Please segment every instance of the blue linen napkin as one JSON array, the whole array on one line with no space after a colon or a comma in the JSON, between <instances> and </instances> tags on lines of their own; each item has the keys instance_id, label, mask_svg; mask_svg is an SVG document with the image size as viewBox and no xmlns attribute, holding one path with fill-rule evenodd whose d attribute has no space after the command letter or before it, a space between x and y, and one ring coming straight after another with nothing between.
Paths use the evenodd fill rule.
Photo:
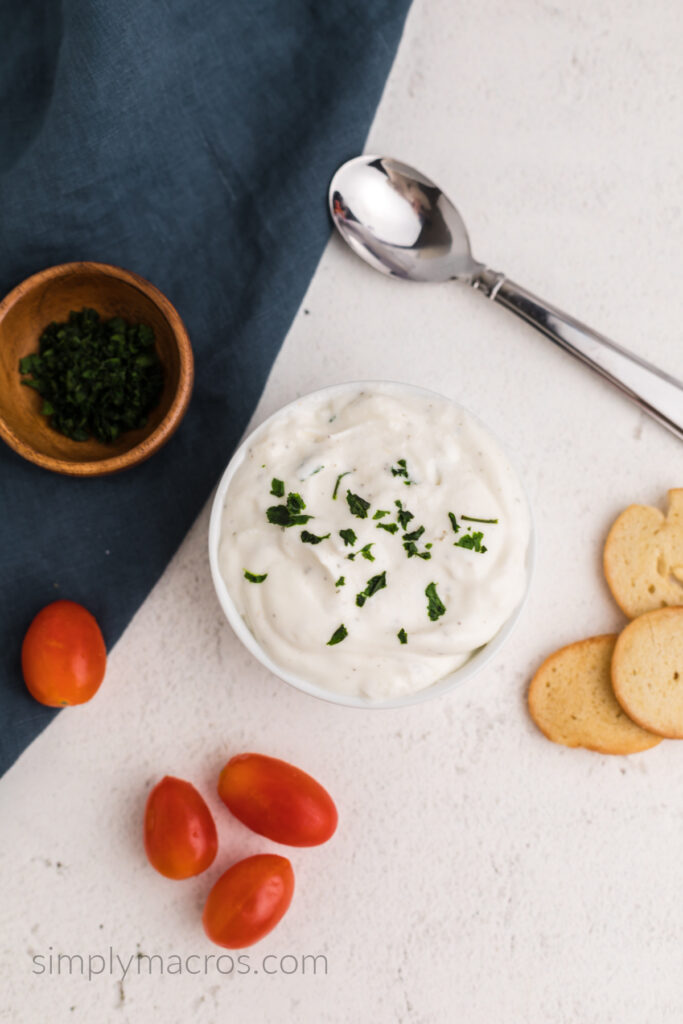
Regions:
<instances>
[{"instance_id":1,"label":"blue linen napkin","mask_svg":"<svg viewBox=\"0 0 683 1024\"><path fill-rule=\"evenodd\" d=\"M51 264L84 259L120 264L147 277L169 297L186 323L195 352L196 382L191 407L176 437L149 462L118 476L89 480L67 479L32 466L0 443L0 772L4 772L56 713L34 702L23 686L20 667L21 639L34 614L58 597L82 602L96 615L110 648L160 575L207 498L254 409L269 370L330 235L325 202L327 184L338 163L360 152L398 44L410 0L164 0L12 0L0 8L0 291L2 295L28 275Z\"/></svg>"}]
</instances>

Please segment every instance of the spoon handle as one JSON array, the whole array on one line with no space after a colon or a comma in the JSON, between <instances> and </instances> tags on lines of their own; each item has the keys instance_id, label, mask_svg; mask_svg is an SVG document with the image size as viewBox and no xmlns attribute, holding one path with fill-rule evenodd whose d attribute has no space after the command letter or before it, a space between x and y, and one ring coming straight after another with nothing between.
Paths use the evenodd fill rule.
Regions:
<instances>
[{"instance_id":1,"label":"spoon handle","mask_svg":"<svg viewBox=\"0 0 683 1024\"><path fill-rule=\"evenodd\" d=\"M683 441L683 383L614 343L606 337L507 279L504 275L483 267L472 280L473 286L533 326L562 348L595 370L615 385L638 405Z\"/></svg>"}]
</instances>

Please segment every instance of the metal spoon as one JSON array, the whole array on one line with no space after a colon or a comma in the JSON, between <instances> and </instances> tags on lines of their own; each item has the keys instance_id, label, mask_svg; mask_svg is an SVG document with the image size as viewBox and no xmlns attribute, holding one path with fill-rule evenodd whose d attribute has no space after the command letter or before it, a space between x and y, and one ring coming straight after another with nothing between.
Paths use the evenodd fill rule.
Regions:
<instances>
[{"instance_id":1,"label":"metal spoon","mask_svg":"<svg viewBox=\"0 0 683 1024\"><path fill-rule=\"evenodd\" d=\"M683 440L683 383L636 356L562 311L543 301L473 258L466 228L456 208L434 183L411 167L389 158L364 155L348 161L336 171L329 188L329 204L333 222L350 247L374 268L386 274L419 282L463 281L518 315L567 351L600 373L674 434Z\"/></svg>"}]
</instances>

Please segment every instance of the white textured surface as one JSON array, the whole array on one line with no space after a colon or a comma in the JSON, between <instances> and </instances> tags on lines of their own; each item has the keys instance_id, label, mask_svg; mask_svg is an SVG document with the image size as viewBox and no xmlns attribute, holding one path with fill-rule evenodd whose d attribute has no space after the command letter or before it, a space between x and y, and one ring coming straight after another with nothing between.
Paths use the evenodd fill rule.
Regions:
<instances>
[{"instance_id":1,"label":"white textured surface","mask_svg":"<svg viewBox=\"0 0 683 1024\"><path fill-rule=\"evenodd\" d=\"M331 242L274 370L256 418L309 389L353 377L393 377L438 389L465 403L508 442L529 489L538 524L538 569L526 612L502 656L462 690L436 702L396 712L359 713L316 702L271 678L237 643L222 618L211 587L206 556L207 511L111 656L106 684L91 705L61 714L0 783L2 898L0 1019L15 1022L312 1022L451 1022L495 1024L681 1024L683 750L673 742L632 758L609 758L550 745L527 719L524 696L530 674L543 656L563 642L622 625L598 571L601 543L613 515L632 500L658 503L683 477L682 446L587 371L498 308L459 286L420 287L384 280L353 259L336 239ZM368 147L417 163L457 199L479 256L640 353L681 374L681 253L683 249L682 8L672 0L595 0L589 3L417 0ZM252 967L266 954L326 954L328 974L155 976L106 972L94 978L32 975L31 955L49 953L182 955L216 953L204 939L199 916L208 886L231 860L270 846L228 818L213 796L216 774L227 755L250 748L291 759L326 782L340 806L340 832L328 847L292 853L298 886L293 906L276 932L252 950ZM194 780L206 793L218 819L223 848L209 875L186 883L168 883L147 866L139 839L147 787L166 771Z\"/></svg>"}]
</instances>

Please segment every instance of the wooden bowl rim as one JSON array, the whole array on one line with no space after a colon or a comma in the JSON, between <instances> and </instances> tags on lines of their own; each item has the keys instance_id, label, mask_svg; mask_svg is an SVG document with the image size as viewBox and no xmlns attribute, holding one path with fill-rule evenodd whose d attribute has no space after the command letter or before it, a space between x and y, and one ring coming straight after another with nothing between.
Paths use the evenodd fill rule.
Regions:
<instances>
[{"instance_id":1,"label":"wooden bowl rim","mask_svg":"<svg viewBox=\"0 0 683 1024\"><path fill-rule=\"evenodd\" d=\"M167 413L151 434L126 452L102 460L72 461L47 455L39 451L15 433L4 417L0 413L0 437L22 457L48 470L71 476L98 476L118 472L146 460L168 441L180 424L190 400L194 378L194 359L188 334L183 322L175 307L155 285L136 273L114 265L90 261L77 261L49 267L30 276L13 288L0 303L0 323L12 307L28 292L44 282L71 274L88 272L116 278L141 291L158 307L169 325L177 346L180 367L178 386Z\"/></svg>"}]
</instances>

